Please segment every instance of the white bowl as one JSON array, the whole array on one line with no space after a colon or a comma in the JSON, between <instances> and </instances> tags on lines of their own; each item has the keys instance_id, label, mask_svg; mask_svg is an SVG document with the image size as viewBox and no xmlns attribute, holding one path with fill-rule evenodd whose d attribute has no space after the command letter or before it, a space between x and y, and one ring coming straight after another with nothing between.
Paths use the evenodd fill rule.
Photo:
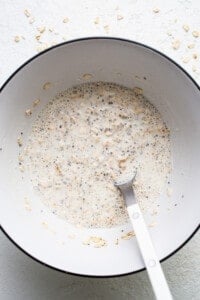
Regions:
<instances>
[{"instance_id":1,"label":"white bowl","mask_svg":"<svg viewBox=\"0 0 200 300\"><path fill-rule=\"evenodd\" d=\"M26 178L22 180L18 165L18 158L19 148L16 141L22 131L24 140L27 137L32 123L41 109L57 92L80 83L84 81L82 74L92 74L92 81L110 81L130 87L138 86L142 87L146 96L158 109L171 130L173 163L172 180L173 195L169 199L164 192L160 200L161 208L157 219L158 225L149 229L160 261L169 256L180 248L195 232L199 223L199 189L200 167L200 90L192 78L179 66L173 61L161 53L147 46L131 41L114 38L85 38L64 43L51 48L33 57L18 69L6 82L1 89L0 102L0 157L0 195L1 207L0 214L2 229L17 246L34 259L59 270L76 274L95 276L111 276L131 273L143 269L144 265L139 252L135 238L121 242L116 246L114 240L119 236L122 228L126 231L131 230L130 224L110 229L100 229L96 230L86 229L82 230L71 226L51 213L34 194L32 189ZM88 237L93 235L105 238L108 242L108 246L100 248L95 248L83 245L82 241ZM25 117L24 113L36 98L41 99L41 104L37 106L31 118ZM45 82L52 82L51 88L45 91L42 87Z\"/></svg>"}]
</instances>

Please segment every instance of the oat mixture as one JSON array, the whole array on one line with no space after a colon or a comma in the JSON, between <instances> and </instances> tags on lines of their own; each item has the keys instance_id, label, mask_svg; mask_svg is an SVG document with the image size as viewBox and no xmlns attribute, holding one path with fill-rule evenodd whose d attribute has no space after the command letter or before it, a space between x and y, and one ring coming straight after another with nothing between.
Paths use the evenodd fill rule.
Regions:
<instances>
[{"instance_id":1,"label":"oat mixture","mask_svg":"<svg viewBox=\"0 0 200 300\"><path fill-rule=\"evenodd\" d=\"M38 116L32 127L32 131L26 144L20 152L20 161L28 175L35 191L53 213L63 218L68 222L76 225L90 228L105 227L110 227L126 223L128 218L120 192L112 183L122 175L128 173L133 173L137 168L137 179L134 185L136 195L143 211L154 212L158 209L158 197L167 183L171 167L170 148L170 134L158 111L146 100L140 88L130 89L110 83L96 82L98 83L86 83L72 88L60 93L52 100L47 105Z\"/></svg>"}]
</instances>

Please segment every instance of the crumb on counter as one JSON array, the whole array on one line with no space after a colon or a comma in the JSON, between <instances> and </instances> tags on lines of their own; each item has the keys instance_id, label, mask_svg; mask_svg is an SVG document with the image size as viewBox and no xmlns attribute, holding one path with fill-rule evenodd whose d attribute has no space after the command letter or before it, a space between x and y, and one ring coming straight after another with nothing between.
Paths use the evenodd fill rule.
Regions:
<instances>
[{"instance_id":1,"label":"crumb on counter","mask_svg":"<svg viewBox=\"0 0 200 300\"><path fill-rule=\"evenodd\" d=\"M177 39L172 42L172 47L174 50L178 50L179 49L181 44L180 40Z\"/></svg>"},{"instance_id":2,"label":"crumb on counter","mask_svg":"<svg viewBox=\"0 0 200 300\"><path fill-rule=\"evenodd\" d=\"M126 233L121 236L121 239L125 240L129 240L136 235L135 234L133 231L129 231L131 232Z\"/></svg>"},{"instance_id":3,"label":"crumb on counter","mask_svg":"<svg viewBox=\"0 0 200 300\"><path fill-rule=\"evenodd\" d=\"M188 49L192 49L196 46L195 45L193 42L192 44L188 44L187 48L188 46Z\"/></svg>"},{"instance_id":4,"label":"crumb on counter","mask_svg":"<svg viewBox=\"0 0 200 300\"><path fill-rule=\"evenodd\" d=\"M134 87L133 89L133 93L134 92L136 96L143 95L143 89L138 87Z\"/></svg>"},{"instance_id":5,"label":"crumb on counter","mask_svg":"<svg viewBox=\"0 0 200 300\"><path fill-rule=\"evenodd\" d=\"M107 246L107 241L101 237L95 236L91 236L82 243L84 245L92 246L96 248L101 248Z\"/></svg>"},{"instance_id":6,"label":"crumb on counter","mask_svg":"<svg viewBox=\"0 0 200 300\"><path fill-rule=\"evenodd\" d=\"M20 36L16 36L15 35L14 40L16 43L20 42Z\"/></svg>"},{"instance_id":7,"label":"crumb on counter","mask_svg":"<svg viewBox=\"0 0 200 300\"><path fill-rule=\"evenodd\" d=\"M194 30L192 33L193 37L198 38L200 34L198 31Z\"/></svg>"},{"instance_id":8,"label":"crumb on counter","mask_svg":"<svg viewBox=\"0 0 200 300\"><path fill-rule=\"evenodd\" d=\"M19 137L17 139L18 146L21 147L22 147L23 144L22 139L23 138Z\"/></svg>"},{"instance_id":9,"label":"crumb on counter","mask_svg":"<svg viewBox=\"0 0 200 300\"><path fill-rule=\"evenodd\" d=\"M44 26L40 27L38 27L37 30L40 34L42 34L46 31L46 27Z\"/></svg>"},{"instance_id":10,"label":"crumb on counter","mask_svg":"<svg viewBox=\"0 0 200 300\"><path fill-rule=\"evenodd\" d=\"M154 8L153 11L155 14L159 13L160 11L160 9L158 8Z\"/></svg>"},{"instance_id":11,"label":"crumb on counter","mask_svg":"<svg viewBox=\"0 0 200 300\"><path fill-rule=\"evenodd\" d=\"M31 116L32 114L32 113L31 109L27 109L26 111L25 109L25 116Z\"/></svg>"},{"instance_id":12,"label":"crumb on counter","mask_svg":"<svg viewBox=\"0 0 200 300\"><path fill-rule=\"evenodd\" d=\"M125 18L121 15L117 15L117 20L119 21Z\"/></svg>"},{"instance_id":13,"label":"crumb on counter","mask_svg":"<svg viewBox=\"0 0 200 300\"><path fill-rule=\"evenodd\" d=\"M186 63L185 64L189 62L191 60L189 56L185 56L187 57L183 57L182 61L184 62L182 63Z\"/></svg>"},{"instance_id":14,"label":"crumb on counter","mask_svg":"<svg viewBox=\"0 0 200 300\"><path fill-rule=\"evenodd\" d=\"M68 238L73 240L74 238L75 240L76 236L75 234L70 234L69 233Z\"/></svg>"},{"instance_id":15,"label":"crumb on counter","mask_svg":"<svg viewBox=\"0 0 200 300\"><path fill-rule=\"evenodd\" d=\"M28 18L31 16L30 11L29 13L28 9L25 9L24 11L24 15Z\"/></svg>"},{"instance_id":16,"label":"crumb on counter","mask_svg":"<svg viewBox=\"0 0 200 300\"><path fill-rule=\"evenodd\" d=\"M106 33L109 33L110 28L109 25L106 25L103 27Z\"/></svg>"},{"instance_id":17,"label":"crumb on counter","mask_svg":"<svg viewBox=\"0 0 200 300\"><path fill-rule=\"evenodd\" d=\"M100 18L98 17L96 17L94 21L94 24L98 25L100 21Z\"/></svg>"},{"instance_id":18,"label":"crumb on counter","mask_svg":"<svg viewBox=\"0 0 200 300\"><path fill-rule=\"evenodd\" d=\"M83 80L87 80L86 81L91 79L93 77L92 74L86 74L88 73L82 75Z\"/></svg>"},{"instance_id":19,"label":"crumb on counter","mask_svg":"<svg viewBox=\"0 0 200 300\"><path fill-rule=\"evenodd\" d=\"M35 99L33 102L33 107L35 107L40 103L40 99Z\"/></svg>"},{"instance_id":20,"label":"crumb on counter","mask_svg":"<svg viewBox=\"0 0 200 300\"><path fill-rule=\"evenodd\" d=\"M63 23L68 23L69 22L69 18L67 17L66 16L63 20Z\"/></svg>"},{"instance_id":21,"label":"crumb on counter","mask_svg":"<svg viewBox=\"0 0 200 300\"><path fill-rule=\"evenodd\" d=\"M50 88L52 84L50 82L46 82L45 84L44 82L43 89L43 90L47 90L50 89Z\"/></svg>"},{"instance_id":22,"label":"crumb on counter","mask_svg":"<svg viewBox=\"0 0 200 300\"><path fill-rule=\"evenodd\" d=\"M183 28L185 32L188 32L190 29L188 25L186 24L184 24L182 28Z\"/></svg>"},{"instance_id":23,"label":"crumb on counter","mask_svg":"<svg viewBox=\"0 0 200 300\"><path fill-rule=\"evenodd\" d=\"M173 190L172 188L168 187L167 190L167 196L170 197L172 196Z\"/></svg>"}]
</instances>

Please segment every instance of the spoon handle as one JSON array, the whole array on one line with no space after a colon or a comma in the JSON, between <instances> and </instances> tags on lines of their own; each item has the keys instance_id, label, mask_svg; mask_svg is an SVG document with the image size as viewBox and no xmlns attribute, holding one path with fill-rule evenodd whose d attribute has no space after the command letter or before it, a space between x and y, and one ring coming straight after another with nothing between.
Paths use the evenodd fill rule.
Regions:
<instances>
[{"instance_id":1,"label":"spoon handle","mask_svg":"<svg viewBox=\"0 0 200 300\"><path fill-rule=\"evenodd\" d=\"M157 300L173 300L166 280L159 261L155 251L148 231L141 211L138 202L127 207L128 212L137 240L144 262L154 291Z\"/></svg>"}]
</instances>

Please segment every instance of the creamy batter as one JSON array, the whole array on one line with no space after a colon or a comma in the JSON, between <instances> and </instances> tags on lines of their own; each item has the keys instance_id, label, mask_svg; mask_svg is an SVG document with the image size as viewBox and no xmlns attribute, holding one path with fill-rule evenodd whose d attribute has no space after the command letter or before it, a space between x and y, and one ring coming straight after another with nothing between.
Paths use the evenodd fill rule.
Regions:
<instances>
[{"instance_id":1,"label":"creamy batter","mask_svg":"<svg viewBox=\"0 0 200 300\"><path fill-rule=\"evenodd\" d=\"M96 83L88 83L77 86L60 93L48 103L38 116L32 127L32 131L25 146L20 153L20 158L30 177L31 182L35 191L52 212L70 223L80 226L93 228L100 227L110 227L126 223L128 218L123 201L118 189L112 183L126 173L133 173L137 168L137 179L135 183L135 192L142 209L151 213L158 209L158 197L167 182L171 167L170 152L170 134L158 111L144 97L140 88L129 89L115 84L98 82Z\"/></svg>"}]
</instances>

